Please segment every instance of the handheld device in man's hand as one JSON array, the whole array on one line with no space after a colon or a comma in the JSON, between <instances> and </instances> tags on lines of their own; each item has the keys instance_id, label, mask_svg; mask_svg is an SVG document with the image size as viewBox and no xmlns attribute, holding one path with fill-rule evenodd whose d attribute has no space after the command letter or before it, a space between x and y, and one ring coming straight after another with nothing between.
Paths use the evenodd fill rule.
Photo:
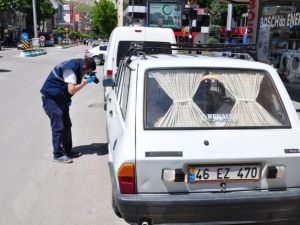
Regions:
<instances>
[{"instance_id":1,"label":"handheld device in man's hand","mask_svg":"<svg viewBox=\"0 0 300 225\"><path fill-rule=\"evenodd\" d=\"M96 84L100 83L99 82L99 80L96 76L96 72L92 72L84 76L84 80L85 79L87 83L90 83L94 82Z\"/></svg>"}]
</instances>

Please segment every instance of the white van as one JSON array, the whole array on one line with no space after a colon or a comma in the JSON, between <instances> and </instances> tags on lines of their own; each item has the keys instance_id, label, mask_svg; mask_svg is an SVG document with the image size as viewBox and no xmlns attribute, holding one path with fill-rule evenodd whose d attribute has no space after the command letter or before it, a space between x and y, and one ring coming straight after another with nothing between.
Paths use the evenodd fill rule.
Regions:
<instances>
[{"instance_id":1,"label":"white van","mask_svg":"<svg viewBox=\"0 0 300 225\"><path fill-rule=\"evenodd\" d=\"M176 44L176 39L173 30L168 28L163 28L141 27L116 27L111 34L109 39L107 51L107 55L104 66L104 77L113 77L116 73L120 60L125 54L131 46L132 42L139 42L147 44L148 43L153 45L153 41L155 46L162 44Z\"/></svg>"},{"instance_id":2,"label":"white van","mask_svg":"<svg viewBox=\"0 0 300 225\"><path fill-rule=\"evenodd\" d=\"M176 40L175 35L172 29L168 28L139 27L116 27L112 32L109 39L107 50L107 54L105 59L103 75L104 79L110 77L114 78L121 59L133 45L139 43L144 46L160 46L164 47L171 44L176 44ZM106 111L106 103L107 87L104 94L104 108ZM165 52L166 49L160 51L160 53L172 53L172 52Z\"/></svg>"}]
</instances>

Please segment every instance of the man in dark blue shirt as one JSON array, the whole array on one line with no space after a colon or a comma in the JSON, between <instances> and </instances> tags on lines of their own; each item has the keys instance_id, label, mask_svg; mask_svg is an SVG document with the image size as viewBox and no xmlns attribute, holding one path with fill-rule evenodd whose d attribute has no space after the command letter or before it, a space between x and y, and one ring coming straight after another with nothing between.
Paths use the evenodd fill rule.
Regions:
<instances>
[{"instance_id":1,"label":"man in dark blue shirt","mask_svg":"<svg viewBox=\"0 0 300 225\"><path fill-rule=\"evenodd\" d=\"M72 158L80 156L82 153L72 151L72 142L71 127L72 125L69 113L69 107L71 103L71 97L80 90L88 83L93 82L96 77L88 76L83 76L92 72L96 69L96 65L93 59L88 58L86 59L73 59L65 61L55 66L53 70L50 73L43 85L40 91L42 96L43 107L51 122L53 151L53 160L57 162L66 163L72 162Z\"/></svg>"}]
</instances>

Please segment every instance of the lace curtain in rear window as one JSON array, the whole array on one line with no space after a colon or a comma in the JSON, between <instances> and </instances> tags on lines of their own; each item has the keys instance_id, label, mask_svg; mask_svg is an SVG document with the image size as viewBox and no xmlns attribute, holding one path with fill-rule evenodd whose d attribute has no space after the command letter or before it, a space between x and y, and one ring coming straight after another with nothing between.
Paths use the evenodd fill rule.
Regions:
<instances>
[{"instance_id":1,"label":"lace curtain in rear window","mask_svg":"<svg viewBox=\"0 0 300 225\"><path fill-rule=\"evenodd\" d=\"M150 71L146 76L146 88L145 105L146 103L145 124L145 128L190 128L239 127L275 127L290 126L285 111L277 94L276 90L267 73L255 71L217 70L161 70L159 71Z\"/></svg>"}]
</instances>

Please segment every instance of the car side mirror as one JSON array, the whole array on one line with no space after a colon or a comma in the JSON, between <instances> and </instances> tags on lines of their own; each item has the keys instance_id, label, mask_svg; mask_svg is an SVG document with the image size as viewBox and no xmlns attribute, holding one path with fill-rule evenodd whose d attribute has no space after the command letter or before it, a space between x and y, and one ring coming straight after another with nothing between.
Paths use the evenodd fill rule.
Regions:
<instances>
[{"instance_id":1,"label":"car side mirror","mask_svg":"<svg viewBox=\"0 0 300 225\"><path fill-rule=\"evenodd\" d=\"M113 78L107 78L102 81L104 82L102 82L104 87L115 87L115 85L116 87L115 82Z\"/></svg>"}]
</instances>

